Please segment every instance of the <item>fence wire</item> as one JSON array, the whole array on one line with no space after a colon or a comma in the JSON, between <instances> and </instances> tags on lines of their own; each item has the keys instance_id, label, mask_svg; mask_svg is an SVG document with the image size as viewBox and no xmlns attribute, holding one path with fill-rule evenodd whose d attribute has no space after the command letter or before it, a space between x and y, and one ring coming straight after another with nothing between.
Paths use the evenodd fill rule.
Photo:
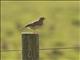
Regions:
<instances>
[{"instance_id":1,"label":"fence wire","mask_svg":"<svg viewBox=\"0 0 80 60\"><path fill-rule=\"evenodd\" d=\"M41 48L38 50L42 50L40 51L45 50L56 50L57 49L61 50L65 49L63 50L70 49L75 49L80 50L80 47L58 47L56 48ZM12 51L23 51L25 49L21 50L1 50L1 52L7 51L5 52ZM26 48L26 50L27 50L27 49Z\"/></svg>"}]
</instances>

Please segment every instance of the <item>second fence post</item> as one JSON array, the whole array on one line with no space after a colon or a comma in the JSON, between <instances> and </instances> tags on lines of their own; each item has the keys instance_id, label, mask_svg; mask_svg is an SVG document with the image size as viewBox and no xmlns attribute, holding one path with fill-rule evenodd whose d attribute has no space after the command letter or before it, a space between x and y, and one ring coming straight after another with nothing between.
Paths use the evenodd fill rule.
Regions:
<instances>
[{"instance_id":1,"label":"second fence post","mask_svg":"<svg viewBox=\"0 0 80 60\"><path fill-rule=\"evenodd\" d=\"M39 60L39 35L38 34L30 33L22 32L22 60Z\"/></svg>"}]
</instances>

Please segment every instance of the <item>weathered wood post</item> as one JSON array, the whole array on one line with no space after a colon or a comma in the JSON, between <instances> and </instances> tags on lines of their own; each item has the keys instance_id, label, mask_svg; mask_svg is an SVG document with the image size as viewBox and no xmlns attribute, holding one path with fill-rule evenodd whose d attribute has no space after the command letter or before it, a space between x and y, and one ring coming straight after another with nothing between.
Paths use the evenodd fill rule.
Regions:
<instances>
[{"instance_id":1,"label":"weathered wood post","mask_svg":"<svg viewBox=\"0 0 80 60\"><path fill-rule=\"evenodd\" d=\"M22 32L22 60L39 60L39 35L37 34L32 33Z\"/></svg>"}]
</instances>

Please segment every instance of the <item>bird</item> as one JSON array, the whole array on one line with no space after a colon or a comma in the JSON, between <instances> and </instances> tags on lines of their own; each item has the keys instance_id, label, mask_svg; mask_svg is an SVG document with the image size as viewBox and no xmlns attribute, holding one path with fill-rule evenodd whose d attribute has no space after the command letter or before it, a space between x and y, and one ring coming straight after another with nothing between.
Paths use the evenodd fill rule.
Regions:
<instances>
[{"instance_id":1,"label":"bird","mask_svg":"<svg viewBox=\"0 0 80 60\"><path fill-rule=\"evenodd\" d=\"M25 28L29 28L35 31L36 30L42 26L43 26L43 22L45 19L45 17L41 17L36 21L35 21L32 23L25 25L24 29Z\"/></svg>"}]
</instances>

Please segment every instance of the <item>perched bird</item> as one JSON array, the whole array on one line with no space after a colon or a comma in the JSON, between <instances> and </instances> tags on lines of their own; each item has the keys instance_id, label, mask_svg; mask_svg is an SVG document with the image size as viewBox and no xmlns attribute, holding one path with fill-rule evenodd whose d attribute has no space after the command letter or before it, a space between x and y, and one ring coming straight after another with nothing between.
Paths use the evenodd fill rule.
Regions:
<instances>
[{"instance_id":1,"label":"perched bird","mask_svg":"<svg viewBox=\"0 0 80 60\"><path fill-rule=\"evenodd\" d=\"M27 27L33 30L35 30L42 26L43 24L43 22L45 18L43 17L41 17L38 19L39 20L32 23L28 24L23 28L27 28Z\"/></svg>"}]
</instances>

